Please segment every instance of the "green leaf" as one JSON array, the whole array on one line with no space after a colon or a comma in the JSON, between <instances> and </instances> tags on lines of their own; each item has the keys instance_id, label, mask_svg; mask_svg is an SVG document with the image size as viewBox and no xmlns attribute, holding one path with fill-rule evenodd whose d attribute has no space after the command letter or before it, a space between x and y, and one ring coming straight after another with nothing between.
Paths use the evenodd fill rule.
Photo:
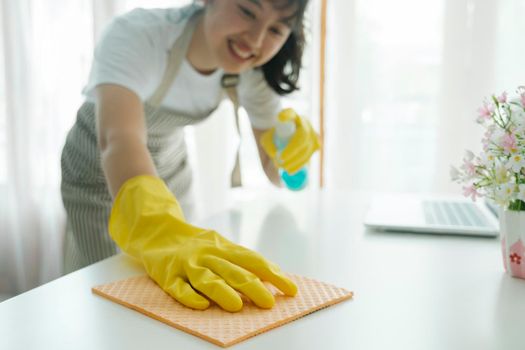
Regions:
<instances>
[{"instance_id":1,"label":"green leaf","mask_svg":"<svg viewBox=\"0 0 525 350\"><path fill-rule=\"evenodd\" d=\"M510 202L508 209L510 210L519 211L525 211L525 202L521 200L517 200Z\"/></svg>"}]
</instances>

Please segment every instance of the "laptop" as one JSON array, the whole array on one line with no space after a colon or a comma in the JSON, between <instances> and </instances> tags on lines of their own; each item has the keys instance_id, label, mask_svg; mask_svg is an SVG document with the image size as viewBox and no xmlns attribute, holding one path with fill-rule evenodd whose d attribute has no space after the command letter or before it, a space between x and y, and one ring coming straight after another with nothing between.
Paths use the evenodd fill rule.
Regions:
<instances>
[{"instance_id":1,"label":"laptop","mask_svg":"<svg viewBox=\"0 0 525 350\"><path fill-rule=\"evenodd\" d=\"M430 195L426 196L397 194L375 196L372 200L364 221L365 226L373 229L385 231L413 232L426 233L495 237L499 234L498 207L490 202L482 200L475 202L467 198L459 196L442 196Z\"/></svg>"}]
</instances>

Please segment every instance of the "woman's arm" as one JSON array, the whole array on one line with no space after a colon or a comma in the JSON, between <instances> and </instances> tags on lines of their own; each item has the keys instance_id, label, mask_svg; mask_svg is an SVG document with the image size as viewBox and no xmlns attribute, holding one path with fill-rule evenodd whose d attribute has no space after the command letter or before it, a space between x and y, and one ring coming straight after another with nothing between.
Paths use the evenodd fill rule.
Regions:
<instances>
[{"instance_id":1,"label":"woman's arm","mask_svg":"<svg viewBox=\"0 0 525 350\"><path fill-rule=\"evenodd\" d=\"M278 187L282 187L282 185L278 171L271 158L267 154L262 147L261 142L260 144L260 139L262 135L266 130L261 130L252 128L255 139L257 146L259 155L263 169L267 177L271 183Z\"/></svg>"},{"instance_id":2,"label":"woman's arm","mask_svg":"<svg viewBox=\"0 0 525 350\"><path fill-rule=\"evenodd\" d=\"M126 180L139 175L150 175L157 176L155 167L147 146L147 133L142 103L139 97L129 89L113 84L103 84L96 87L95 91L96 99L96 118L98 141L101 153L102 168L104 172L110 193L114 199L121 186Z\"/></svg>"}]
</instances>

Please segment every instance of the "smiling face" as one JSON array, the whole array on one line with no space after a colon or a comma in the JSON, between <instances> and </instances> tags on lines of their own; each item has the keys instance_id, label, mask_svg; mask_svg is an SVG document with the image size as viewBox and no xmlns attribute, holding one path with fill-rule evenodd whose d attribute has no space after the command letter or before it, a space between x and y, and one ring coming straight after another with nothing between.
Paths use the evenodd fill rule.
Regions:
<instances>
[{"instance_id":1,"label":"smiling face","mask_svg":"<svg viewBox=\"0 0 525 350\"><path fill-rule=\"evenodd\" d=\"M206 5L206 10L203 22L203 31L210 62L229 73L239 73L251 68L260 66L267 62L279 51L290 35L296 9L296 5L286 6L287 0L272 1L268 0L207 0Z\"/></svg>"}]
</instances>

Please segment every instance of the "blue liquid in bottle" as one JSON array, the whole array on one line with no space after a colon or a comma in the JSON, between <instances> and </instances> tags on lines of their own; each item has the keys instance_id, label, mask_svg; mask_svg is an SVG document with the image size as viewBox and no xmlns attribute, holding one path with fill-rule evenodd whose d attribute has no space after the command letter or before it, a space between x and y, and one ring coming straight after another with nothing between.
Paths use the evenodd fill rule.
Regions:
<instances>
[{"instance_id":1,"label":"blue liquid in bottle","mask_svg":"<svg viewBox=\"0 0 525 350\"><path fill-rule=\"evenodd\" d=\"M308 170L304 167L294 174L290 174L281 168L279 172L281 177L287 188L293 191L297 191L301 190L306 187L308 176Z\"/></svg>"},{"instance_id":2,"label":"blue liquid in bottle","mask_svg":"<svg viewBox=\"0 0 525 350\"><path fill-rule=\"evenodd\" d=\"M287 188L293 191L297 191L301 190L306 187L308 180L308 171L306 167L303 167L296 172L292 174L288 173L283 169L279 167L279 173L283 182ZM276 127L274 135L274 143L278 151L278 160L281 152L285 147L295 132L295 123L292 121L279 121Z\"/></svg>"}]
</instances>

